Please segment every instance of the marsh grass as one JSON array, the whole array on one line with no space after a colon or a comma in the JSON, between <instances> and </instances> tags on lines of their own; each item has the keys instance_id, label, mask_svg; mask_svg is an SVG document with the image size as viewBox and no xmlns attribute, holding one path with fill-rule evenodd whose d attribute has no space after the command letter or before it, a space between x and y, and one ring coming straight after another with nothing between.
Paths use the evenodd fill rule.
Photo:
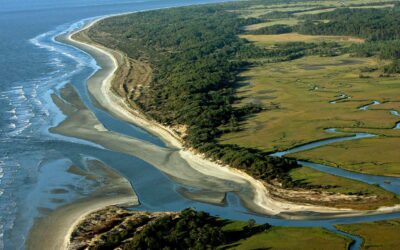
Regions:
<instances>
[{"instance_id":1,"label":"marsh grass","mask_svg":"<svg viewBox=\"0 0 400 250\"><path fill-rule=\"evenodd\" d=\"M397 249L400 245L400 239L399 235L400 229L400 219L395 219L391 220L372 222L368 222L355 224L345 225L337 225L336 227L340 230L344 231L361 236L364 240L362 244L361 249Z\"/></svg>"},{"instance_id":2,"label":"marsh grass","mask_svg":"<svg viewBox=\"0 0 400 250\"><path fill-rule=\"evenodd\" d=\"M263 232L259 233L247 238L241 240L230 245L225 246L219 249L321 249L321 245L325 249L347 249L352 240L328 231L322 228L310 228L288 227L273 227ZM245 222L234 222L226 225L223 229L227 231L239 231L248 224Z\"/></svg>"}]
</instances>

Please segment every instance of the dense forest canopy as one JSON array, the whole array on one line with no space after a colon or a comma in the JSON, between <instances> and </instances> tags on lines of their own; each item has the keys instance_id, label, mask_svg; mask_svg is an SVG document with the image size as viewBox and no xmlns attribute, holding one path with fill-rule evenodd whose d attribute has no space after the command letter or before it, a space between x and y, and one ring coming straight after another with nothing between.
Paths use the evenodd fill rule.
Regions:
<instances>
[{"instance_id":1,"label":"dense forest canopy","mask_svg":"<svg viewBox=\"0 0 400 250\"><path fill-rule=\"evenodd\" d=\"M141 249L146 250L152 249L156 250L161 249L174 249L178 250L191 249L214 249L253 235L268 230L271 226L268 224L256 225L252 219L242 229L238 229L234 231L223 230L223 226L230 222L218 218L210 215L204 212L199 212L189 208L184 210L177 216L164 216L156 219L145 225L133 235L132 239L127 243L120 246L121 249L128 250L133 249L137 250ZM104 248L105 249L110 249L112 243ZM114 241L108 241L109 243Z\"/></svg>"},{"instance_id":2,"label":"dense forest canopy","mask_svg":"<svg viewBox=\"0 0 400 250\"><path fill-rule=\"evenodd\" d=\"M278 24L276 25L264 27L248 32L248 33L253 34L280 34L289 33L293 31L292 27L288 26L289 25Z\"/></svg>"},{"instance_id":3,"label":"dense forest canopy","mask_svg":"<svg viewBox=\"0 0 400 250\"><path fill-rule=\"evenodd\" d=\"M352 46L349 51L358 56L378 56L382 59L392 59L393 63L385 68L385 73L391 74L394 73L400 73L399 65L400 53L400 4L394 1L394 7L380 8L365 8L361 9L341 8L332 11L316 14L303 16L304 21L295 27L295 30L300 33L315 35L347 35L365 38L366 42ZM327 22L321 22L321 20L330 20Z\"/></svg>"},{"instance_id":4,"label":"dense forest canopy","mask_svg":"<svg viewBox=\"0 0 400 250\"><path fill-rule=\"evenodd\" d=\"M179 217L175 218L172 216L165 216L152 223L147 224L140 232L133 236L133 240L122 248L125 249L199 249L212 249L226 242L226 237L223 231L221 230L222 222L204 212L198 212L191 209L187 209L182 211Z\"/></svg>"},{"instance_id":5,"label":"dense forest canopy","mask_svg":"<svg viewBox=\"0 0 400 250\"><path fill-rule=\"evenodd\" d=\"M384 40L392 40L400 38L400 9L398 6L394 8L384 8L380 9L372 8L361 9L341 8L333 11L310 15L304 15L305 22L297 28L299 32L307 34L341 35L347 35L361 37L371 41ZM329 20L329 22L314 22L317 20Z\"/></svg>"}]
</instances>

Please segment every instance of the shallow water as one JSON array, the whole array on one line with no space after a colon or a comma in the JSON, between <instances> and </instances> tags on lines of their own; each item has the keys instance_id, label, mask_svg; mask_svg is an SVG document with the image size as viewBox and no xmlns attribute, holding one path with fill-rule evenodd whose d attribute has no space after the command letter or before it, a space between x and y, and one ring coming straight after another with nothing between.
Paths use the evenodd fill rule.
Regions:
<instances>
[{"instance_id":1,"label":"shallow water","mask_svg":"<svg viewBox=\"0 0 400 250\"><path fill-rule=\"evenodd\" d=\"M201 0L185 1L181 0L161 1L128 1L122 0L82 1L22 0L8 1L0 0L0 110L0 235L0 249L22 249L30 227L38 216L42 216L51 210L86 195L92 191L91 182L67 171L71 165L83 167L83 159L87 157L101 160L116 169L121 170L132 182L136 182L143 197L148 191L141 187L156 182L164 189L174 194L169 200L173 203L179 196L174 190L174 185L164 176L143 161L107 150L88 142L49 133L48 128L54 126L64 118L50 99L50 94L56 91L67 82L73 82L88 106L94 109L99 119L109 128L160 145L164 145L160 140L138 128L116 121L106 113L95 108L91 103L86 91L84 80L97 68L95 61L87 55L67 46L59 45L53 40L54 36L69 27L75 28L81 19L108 14L208 2L218 2L213 0ZM158 206L156 201L147 201L147 205Z\"/></svg>"},{"instance_id":2,"label":"shallow water","mask_svg":"<svg viewBox=\"0 0 400 250\"><path fill-rule=\"evenodd\" d=\"M390 110L390 113L395 116L400 117L400 113L396 110ZM396 123L394 127L394 129L400 129L400 121Z\"/></svg>"},{"instance_id":3,"label":"shallow water","mask_svg":"<svg viewBox=\"0 0 400 250\"><path fill-rule=\"evenodd\" d=\"M370 105L371 106L382 104L378 101L374 101L376 100L372 101L371 103L364 105L360 107L359 106L359 110L364 110L364 111L369 109Z\"/></svg>"},{"instance_id":4,"label":"shallow water","mask_svg":"<svg viewBox=\"0 0 400 250\"><path fill-rule=\"evenodd\" d=\"M22 249L29 229L37 217L44 216L51 210L85 196L94 190L92 182L68 171L71 165L84 168L85 158L96 159L118 171L130 181L138 195L141 205L131 209L138 210L161 211L177 211L187 207L193 207L225 218L247 220L252 217L261 223L267 222L274 225L293 226L323 226L331 229L333 224L386 219L400 217L400 213L337 219L297 221L272 218L252 213L242 206L240 199L234 192L227 193L225 205L214 205L191 200L182 195L182 189L189 189L193 187L176 183L174 179L139 158L110 150L91 142L50 133L48 129L56 125L65 118L50 98L51 93L59 93L59 89L69 82L77 89L82 100L108 130L127 135L153 144L159 147L166 147L161 140L141 129L116 119L93 104L86 87L86 80L98 67L93 58L75 48L55 42L54 37L65 30L74 30L85 23L80 19L114 13L214 1L143 1L127 4L123 0L117 1L104 0L100 2L88 1L82 6L81 1L24 1L18 0L6 4L0 11L0 51L2 55L0 62L4 67L0 67L0 122L1 143L0 154L0 195L0 219L3 238L0 242L0 249ZM393 181L388 190L397 182ZM343 174L350 177L347 172Z\"/></svg>"}]
</instances>

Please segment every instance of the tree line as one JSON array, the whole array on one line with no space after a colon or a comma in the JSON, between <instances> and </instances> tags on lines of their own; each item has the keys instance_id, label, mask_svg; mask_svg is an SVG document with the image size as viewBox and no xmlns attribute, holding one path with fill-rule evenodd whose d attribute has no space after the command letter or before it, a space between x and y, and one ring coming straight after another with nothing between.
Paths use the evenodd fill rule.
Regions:
<instances>
[{"instance_id":1,"label":"tree line","mask_svg":"<svg viewBox=\"0 0 400 250\"><path fill-rule=\"evenodd\" d=\"M297 28L300 33L310 34L339 35L345 35L361 37L371 41L395 40L400 38L400 7L395 7L393 8L366 8L364 9L340 8L333 11L310 15L303 15L304 22L300 25ZM317 20L329 20L329 22L320 22Z\"/></svg>"},{"instance_id":2,"label":"tree line","mask_svg":"<svg viewBox=\"0 0 400 250\"><path fill-rule=\"evenodd\" d=\"M180 212L179 216L164 216L153 221L144 226L140 231L138 230L127 243L120 245L120 249L127 250L133 249L138 250L145 250L152 249L156 250L163 249L174 249L178 250L195 249L199 250L212 249L235 242L261 232L265 231L271 227L269 224L257 225L254 220L249 220L246 226L235 231L226 231L222 227L231 221L222 220L216 217L212 216L205 212L199 212L189 208Z\"/></svg>"},{"instance_id":3,"label":"tree line","mask_svg":"<svg viewBox=\"0 0 400 250\"><path fill-rule=\"evenodd\" d=\"M355 9L347 8L339 8L334 11L310 15L303 15L304 21L294 28L298 33L317 35L344 35L361 37L367 39L364 43L352 45L347 51L355 55L368 57L373 56L377 56L382 59L391 59L392 63L384 68L384 72L388 74L396 73L400 73L399 61L400 57L400 5L396 1L394 7L382 8L379 9L375 8ZM329 22L320 22L320 20L329 20Z\"/></svg>"}]
</instances>

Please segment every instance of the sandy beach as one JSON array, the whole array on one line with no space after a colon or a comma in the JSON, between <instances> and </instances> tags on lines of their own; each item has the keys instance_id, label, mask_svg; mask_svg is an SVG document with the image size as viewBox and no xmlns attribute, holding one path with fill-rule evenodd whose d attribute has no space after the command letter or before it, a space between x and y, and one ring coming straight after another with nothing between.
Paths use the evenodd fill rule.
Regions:
<instances>
[{"instance_id":1,"label":"sandy beach","mask_svg":"<svg viewBox=\"0 0 400 250\"><path fill-rule=\"evenodd\" d=\"M115 73L118 68L119 64L123 62L125 55L118 51L111 50L99 45L89 44L76 39L74 36L84 30L90 29L94 24L110 16L106 16L95 20L89 23L81 29L67 35L66 41L85 51L95 57L96 61L102 61L106 67L103 67L104 71L101 75L92 77L88 80L87 85L90 93L95 99L98 105L120 119L146 129L149 132L159 137L170 146L182 148L182 141L172 130L156 122L151 121L138 111L131 108L125 101L125 100L112 91L111 85L114 78ZM118 14L122 16L126 14Z\"/></svg>"}]
</instances>

